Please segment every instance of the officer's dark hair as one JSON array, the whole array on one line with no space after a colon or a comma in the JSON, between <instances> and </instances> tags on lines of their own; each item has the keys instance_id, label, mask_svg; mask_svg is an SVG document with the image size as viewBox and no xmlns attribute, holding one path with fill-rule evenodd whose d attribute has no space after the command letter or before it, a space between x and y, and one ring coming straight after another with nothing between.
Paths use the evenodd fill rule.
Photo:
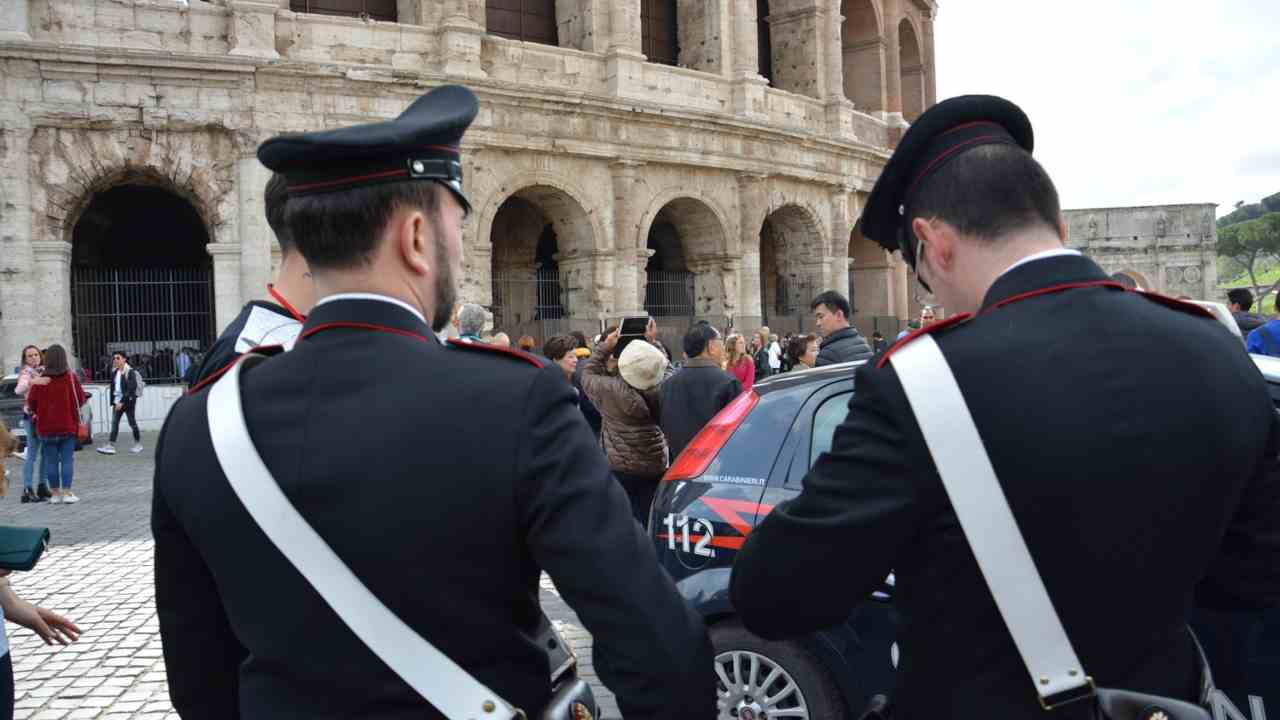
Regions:
<instances>
[{"instance_id":1,"label":"officer's dark hair","mask_svg":"<svg viewBox=\"0 0 1280 720\"><path fill-rule=\"evenodd\" d=\"M422 211L431 220L440 236L440 193L447 191L435 182L405 181L352 188L337 192L289 197L285 213L286 223L294 243L311 267L322 269L346 269L369 263L386 226L397 209L405 207Z\"/></svg>"},{"instance_id":2,"label":"officer's dark hair","mask_svg":"<svg viewBox=\"0 0 1280 720\"><path fill-rule=\"evenodd\" d=\"M818 295L811 303L810 310L816 310L820 305L824 305L831 311L839 311L843 313L845 319L851 318L852 314L852 310L849 301L841 294L833 290L828 290Z\"/></svg>"},{"instance_id":3,"label":"officer's dark hair","mask_svg":"<svg viewBox=\"0 0 1280 720\"><path fill-rule=\"evenodd\" d=\"M576 339L569 335L559 335L551 338L544 344L543 351L543 355L552 361L557 362L561 359L568 353L574 351L576 347Z\"/></svg>"},{"instance_id":4,"label":"officer's dark hair","mask_svg":"<svg viewBox=\"0 0 1280 720\"><path fill-rule=\"evenodd\" d=\"M720 337L719 332L707 322L700 322L694 324L687 332L683 339L683 349L686 356L691 359L702 355L711 342Z\"/></svg>"},{"instance_id":5,"label":"officer's dark hair","mask_svg":"<svg viewBox=\"0 0 1280 720\"><path fill-rule=\"evenodd\" d=\"M1229 291L1227 296L1230 303L1234 303L1239 305L1242 311L1249 312L1254 302L1253 294L1247 288L1237 288Z\"/></svg>"},{"instance_id":6,"label":"officer's dark hair","mask_svg":"<svg viewBox=\"0 0 1280 720\"><path fill-rule=\"evenodd\" d=\"M1061 214L1058 194L1047 172L1032 156L1020 147L998 144L987 144L965 151L925 180L907 209L907 220L937 218L950 224L961 234L994 241L1011 232L1043 225L1057 233Z\"/></svg>"},{"instance_id":7,"label":"officer's dark hair","mask_svg":"<svg viewBox=\"0 0 1280 720\"><path fill-rule=\"evenodd\" d=\"M286 209L289 198L287 190L287 184L284 176L278 173L273 173L266 185L264 191L264 204L267 220L284 255L294 251L296 247L292 240L292 236L286 223Z\"/></svg>"}]
</instances>

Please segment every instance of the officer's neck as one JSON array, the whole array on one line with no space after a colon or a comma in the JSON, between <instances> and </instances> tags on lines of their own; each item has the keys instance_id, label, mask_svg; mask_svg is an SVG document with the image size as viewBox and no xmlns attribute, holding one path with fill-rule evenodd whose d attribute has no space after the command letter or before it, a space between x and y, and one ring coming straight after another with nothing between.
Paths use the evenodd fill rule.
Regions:
<instances>
[{"instance_id":1,"label":"officer's neck","mask_svg":"<svg viewBox=\"0 0 1280 720\"><path fill-rule=\"evenodd\" d=\"M317 301L335 295L354 293L379 295L403 302L420 313L425 318L432 318L434 307L419 296L411 285L390 272L381 272L376 265L356 270L313 272Z\"/></svg>"},{"instance_id":2,"label":"officer's neck","mask_svg":"<svg viewBox=\"0 0 1280 720\"><path fill-rule=\"evenodd\" d=\"M298 251L284 254L274 286L275 290L291 304L299 313L306 314L310 312L316 299L316 288L305 260Z\"/></svg>"}]
</instances>

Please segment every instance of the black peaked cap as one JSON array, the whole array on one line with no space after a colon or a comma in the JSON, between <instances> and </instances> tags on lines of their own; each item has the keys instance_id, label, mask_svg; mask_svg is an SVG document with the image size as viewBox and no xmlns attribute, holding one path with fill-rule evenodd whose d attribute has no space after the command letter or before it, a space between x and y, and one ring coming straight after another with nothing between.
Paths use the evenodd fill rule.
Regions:
<instances>
[{"instance_id":1,"label":"black peaked cap","mask_svg":"<svg viewBox=\"0 0 1280 720\"><path fill-rule=\"evenodd\" d=\"M904 215L918 189L929 177L948 162L971 148L994 143L1017 145L1029 153L1033 151L1034 139L1030 121L1022 110L1011 102L997 96L969 95L945 100L925 111L909 128L893 153L873 188L858 224L861 233L891 251L901 250L910 265L915 267L914 248L908 240L913 236L908 227Z\"/></svg>"},{"instance_id":2,"label":"black peaked cap","mask_svg":"<svg viewBox=\"0 0 1280 720\"><path fill-rule=\"evenodd\" d=\"M394 120L322 131L281 135L265 141L258 147L258 158L267 168L284 175L290 197L337 191L389 182L419 180L439 182L450 189L467 210L471 207L463 192L460 141L478 112L478 100L472 91L462 86L450 85L436 88L418 98Z\"/></svg>"}]
</instances>

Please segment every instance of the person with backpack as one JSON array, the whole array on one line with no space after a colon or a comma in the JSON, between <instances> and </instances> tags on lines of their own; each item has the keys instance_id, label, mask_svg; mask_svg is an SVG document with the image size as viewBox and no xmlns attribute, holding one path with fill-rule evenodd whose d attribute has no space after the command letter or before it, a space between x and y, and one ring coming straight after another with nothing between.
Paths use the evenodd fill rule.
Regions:
<instances>
[{"instance_id":1,"label":"person with backpack","mask_svg":"<svg viewBox=\"0 0 1280 720\"><path fill-rule=\"evenodd\" d=\"M113 413L112 428L109 441L96 449L98 453L109 455L116 454L115 444L119 431L121 416L127 416L136 444L129 450L133 454L138 454L144 449L141 440L140 432L136 419L136 403L146 385L140 375L128 362L125 354L121 351L115 351L112 356L113 374L111 382L111 400Z\"/></svg>"}]
</instances>

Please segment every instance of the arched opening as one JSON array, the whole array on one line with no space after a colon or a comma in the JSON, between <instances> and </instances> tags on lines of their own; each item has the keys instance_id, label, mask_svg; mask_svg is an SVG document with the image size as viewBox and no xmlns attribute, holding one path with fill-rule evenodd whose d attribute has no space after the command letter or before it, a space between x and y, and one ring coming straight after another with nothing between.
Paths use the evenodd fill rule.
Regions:
<instances>
[{"instance_id":1,"label":"arched opening","mask_svg":"<svg viewBox=\"0 0 1280 720\"><path fill-rule=\"evenodd\" d=\"M588 218L579 204L560 190L546 186L533 186L518 191L504 201L495 215L490 232L492 247L492 301L489 308L493 315L494 328L514 337L531 334L540 343L552 336L568 331L571 304L568 277L561 266L562 254L574 248L589 247L591 231Z\"/></svg>"},{"instance_id":2,"label":"arched opening","mask_svg":"<svg viewBox=\"0 0 1280 720\"><path fill-rule=\"evenodd\" d=\"M556 0L486 0L486 21L487 31L491 34L515 40L558 46L558 39L555 9Z\"/></svg>"},{"instance_id":3,"label":"arched opening","mask_svg":"<svg viewBox=\"0 0 1280 720\"><path fill-rule=\"evenodd\" d=\"M809 275L801 260L819 256L820 231L808 213L798 206L788 205L774 211L764 220L760 233L760 281L762 322L776 333L797 332L807 325L809 314L809 302L823 290L819 279Z\"/></svg>"},{"instance_id":4,"label":"arched opening","mask_svg":"<svg viewBox=\"0 0 1280 720\"><path fill-rule=\"evenodd\" d=\"M136 178L94 195L72 230L71 312L74 356L96 382L109 376L111 353L123 350L149 383L179 383L189 361L193 364L215 339L212 264L207 248L209 235L201 216L189 202L144 178Z\"/></svg>"},{"instance_id":5,"label":"arched opening","mask_svg":"<svg viewBox=\"0 0 1280 720\"><path fill-rule=\"evenodd\" d=\"M771 32L768 18L770 11L768 0L757 0L757 29L758 51L758 73L773 85L773 70Z\"/></svg>"},{"instance_id":6,"label":"arched opening","mask_svg":"<svg viewBox=\"0 0 1280 720\"><path fill-rule=\"evenodd\" d=\"M854 309L854 323L861 329L871 331L878 330L890 337L897 333L899 322L893 311L890 255L877 243L863 236L859 228L855 225L848 244L849 271L849 300Z\"/></svg>"},{"instance_id":7,"label":"arched opening","mask_svg":"<svg viewBox=\"0 0 1280 720\"><path fill-rule=\"evenodd\" d=\"M879 111L885 108L884 57L884 43L876 10L870 0L842 0L842 14L845 19L842 26L842 41L844 92L845 97L853 102L858 109L866 111Z\"/></svg>"},{"instance_id":8,"label":"arched opening","mask_svg":"<svg viewBox=\"0 0 1280 720\"><path fill-rule=\"evenodd\" d=\"M679 39L677 0L640 0L641 12L641 31L642 51L649 61L673 66L679 64Z\"/></svg>"},{"instance_id":9,"label":"arched opening","mask_svg":"<svg viewBox=\"0 0 1280 720\"><path fill-rule=\"evenodd\" d=\"M397 0L290 0L290 10L296 12L351 17L393 22L397 22Z\"/></svg>"},{"instance_id":10,"label":"arched opening","mask_svg":"<svg viewBox=\"0 0 1280 720\"><path fill-rule=\"evenodd\" d=\"M650 224L645 245L651 253L645 268L644 309L649 315L658 319L659 331L668 349L679 348L683 334L695 319L718 319L723 310L724 300L714 270L699 260L719 252L724 243L724 230L714 211L702 201L691 198L676 198L666 203L656 214Z\"/></svg>"},{"instance_id":11,"label":"arched opening","mask_svg":"<svg viewBox=\"0 0 1280 720\"><path fill-rule=\"evenodd\" d=\"M904 118L912 122L923 113L926 101L925 96L926 90L925 73L920 46L915 30L909 20L904 18L899 25L900 60L902 103Z\"/></svg>"}]
</instances>

